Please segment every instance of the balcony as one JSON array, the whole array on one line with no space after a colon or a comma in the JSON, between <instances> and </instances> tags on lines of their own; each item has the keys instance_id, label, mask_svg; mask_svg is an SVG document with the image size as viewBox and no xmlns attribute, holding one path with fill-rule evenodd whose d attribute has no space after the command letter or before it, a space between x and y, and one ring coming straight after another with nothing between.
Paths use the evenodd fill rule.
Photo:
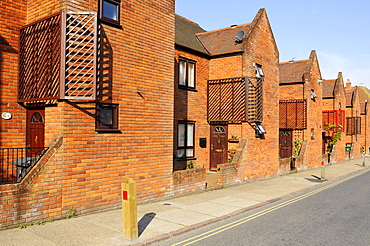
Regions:
<instances>
[{"instance_id":1,"label":"balcony","mask_svg":"<svg viewBox=\"0 0 370 246\"><path fill-rule=\"evenodd\" d=\"M236 78L222 79L208 81L208 122L212 123L223 122L230 123L253 122L262 122L263 108L263 78L247 77L240 77Z\"/></svg>"},{"instance_id":2,"label":"balcony","mask_svg":"<svg viewBox=\"0 0 370 246\"><path fill-rule=\"evenodd\" d=\"M307 103L306 99L297 99L295 100L280 100L279 103L279 128L282 129L300 130L307 129Z\"/></svg>"},{"instance_id":3,"label":"balcony","mask_svg":"<svg viewBox=\"0 0 370 246\"><path fill-rule=\"evenodd\" d=\"M322 120L323 128L326 132L323 134L328 137L333 137L334 135L338 130L339 128L343 133L345 130L345 119L346 121L345 115L345 111L343 110L323 110L322 115Z\"/></svg>"},{"instance_id":4,"label":"balcony","mask_svg":"<svg viewBox=\"0 0 370 246\"><path fill-rule=\"evenodd\" d=\"M97 17L96 13L86 12L61 12L21 28L20 33L19 79L18 86L18 102L37 102L49 100L68 99L95 100L96 92L98 33Z\"/></svg>"}]
</instances>

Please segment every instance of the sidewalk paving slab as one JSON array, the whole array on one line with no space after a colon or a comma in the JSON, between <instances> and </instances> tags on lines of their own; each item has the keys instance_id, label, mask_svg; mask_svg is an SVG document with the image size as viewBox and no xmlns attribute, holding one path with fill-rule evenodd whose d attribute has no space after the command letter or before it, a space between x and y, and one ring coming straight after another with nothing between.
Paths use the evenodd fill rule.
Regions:
<instances>
[{"instance_id":1,"label":"sidewalk paving slab","mask_svg":"<svg viewBox=\"0 0 370 246\"><path fill-rule=\"evenodd\" d=\"M23 230L19 228L0 230L0 246L22 245L33 246L86 245L148 245L211 223L222 220L241 213L299 193L320 185L368 168L362 166L362 157L343 162L325 166L325 180L320 180L321 174L321 167L290 174L214 190L138 205L139 239L132 241L125 240L122 235L122 213L121 209L81 216L69 219L47 222L43 225L26 226ZM144 217L149 220L145 222Z\"/></svg>"}]
</instances>

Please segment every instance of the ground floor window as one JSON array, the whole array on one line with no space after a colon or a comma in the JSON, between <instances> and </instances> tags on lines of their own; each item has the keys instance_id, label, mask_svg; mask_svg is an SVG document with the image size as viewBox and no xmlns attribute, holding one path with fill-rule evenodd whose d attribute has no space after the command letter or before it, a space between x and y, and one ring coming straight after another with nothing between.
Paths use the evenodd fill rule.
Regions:
<instances>
[{"instance_id":1,"label":"ground floor window","mask_svg":"<svg viewBox=\"0 0 370 246\"><path fill-rule=\"evenodd\" d=\"M180 159L193 158L194 156L194 144L195 122L193 121L179 121L177 127L177 158Z\"/></svg>"},{"instance_id":2,"label":"ground floor window","mask_svg":"<svg viewBox=\"0 0 370 246\"><path fill-rule=\"evenodd\" d=\"M113 131L118 131L118 104L97 104L96 107L96 130L99 131L108 131L106 132Z\"/></svg>"}]
</instances>

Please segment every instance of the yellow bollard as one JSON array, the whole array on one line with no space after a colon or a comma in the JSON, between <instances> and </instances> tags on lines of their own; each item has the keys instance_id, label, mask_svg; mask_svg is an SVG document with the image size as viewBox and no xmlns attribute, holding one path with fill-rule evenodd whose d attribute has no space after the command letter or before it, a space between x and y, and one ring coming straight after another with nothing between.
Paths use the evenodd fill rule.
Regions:
<instances>
[{"instance_id":1,"label":"yellow bollard","mask_svg":"<svg viewBox=\"0 0 370 246\"><path fill-rule=\"evenodd\" d=\"M325 164L323 160L321 164L322 165L321 168L321 180L325 180Z\"/></svg>"},{"instance_id":2,"label":"yellow bollard","mask_svg":"<svg viewBox=\"0 0 370 246\"><path fill-rule=\"evenodd\" d=\"M122 208L123 230L123 238L129 240L134 240L138 238L138 232L137 209L137 200L136 187L136 183L133 179L129 178L122 182Z\"/></svg>"}]
</instances>

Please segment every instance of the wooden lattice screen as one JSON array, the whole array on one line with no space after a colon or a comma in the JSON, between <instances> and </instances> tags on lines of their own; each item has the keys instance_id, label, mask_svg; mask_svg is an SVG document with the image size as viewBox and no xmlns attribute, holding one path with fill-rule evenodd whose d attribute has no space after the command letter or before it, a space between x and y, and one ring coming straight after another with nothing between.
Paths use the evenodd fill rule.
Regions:
<instances>
[{"instance_id":1,"label":"wooden lattice screen","mask_svg":"<svg viewBox=\"0 0 370 246\"><path fill-rule=\"evenodd\" d=\"M62 37L62 57L66 59L62 62L61 71L61 99L75 99L94 100L96 96L96 64L97 60L96 57L98 26L96 13L84 12L80 13L66 12L62 12L63 20L67 20L64 23L63 30L65 33Z\"/></svg>"},{"instance_id":2,"label":"wooden lattice screen","mask_svg":"<svg viewBox=\"0 0 370 246\"><path fill-rule=\"evenodd\" d=\"M334 125L337 126L332 128L331 127L330 132L334 132L333 133L337 131L339 126L341 127L341 131L344 132L345 130L345 111L343 110L324 110L322 113L322 122L324 130L327 130L325 129L328 123L330 125Z\"/></svg>"},{"instance_id":3,"label":"wooden lattice screen","mask_svg":"<svg viewBox=\"0 0 370 246\"><path fill-rule=\"evenodd\" d=\"M251 122L262 121L262 89L263 79L259 78L249 78L241 77L235 78L213 80L208 80L208 122L222 122L237 123L249 121Z\"/></svg>"},{"instance_id":4,"label":"wooden lattice screen","mask_svg":"<svg viewBox=\"0 0 370 246\"><path fill-rule=\"evenodd\" d=\"M97 20L96 13L85 12L81 13L62 12L23 27L20 31L19 79L18 86L18 101L23 102L53 100L58 99L73 99L94 100L96 96L96 67L97 31Z\"/></svg>"},{"instance_id":5,"label":"wooden lattice screen","mask_svg":"<svg viewBox=\"0 0 370 246\"><path fill-rule=\"evenodd\" d=\"M21 102L43 100L58 99L59 95L59 88L60 66L61 59L60 55L61 39L61 16L58 14L24 27L20 31L20 45L19 68L18 97L18 101Z\"/></svg>"},{"instance_id":6,"label":"wooden lattice screen","mask_svg":"<svg viewBox=\"0 0 370 246\"><path fill-rule=\"evenodd\" d=\"M293 130L306 129L307 127L307 103L306 99L298 99L296 100L280 100L279 103L279 128L282 129L295 129Z\"/></svg>"}]
</instances>

